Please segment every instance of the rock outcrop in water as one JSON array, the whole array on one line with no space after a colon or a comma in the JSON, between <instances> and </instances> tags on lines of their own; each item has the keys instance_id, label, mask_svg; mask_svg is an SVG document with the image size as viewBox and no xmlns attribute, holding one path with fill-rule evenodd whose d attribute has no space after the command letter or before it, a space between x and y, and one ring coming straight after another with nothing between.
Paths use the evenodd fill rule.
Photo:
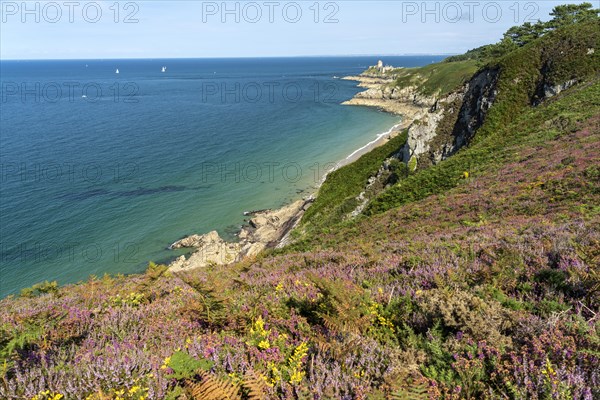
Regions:
<instances>
[{"instance_id":1,"label":"rock outcrop in water","mask_svg":"<svg viewBox=\"0 0 600 400\"><path fill-rule=\"evenodd\" d=\"M304 212L314 200L309 198L305 200L300 200L276 210L263 210L245 214L252 216L247 225L242 228L238 235L239 242L228 242L222 239L216 231L201 235L195 234L182 239L170 245L169 249L192 248L196 250L187 258L182 255L170 264L170 270L175 272L205 267L212 265L224 265L258 255L263 249L276 247L286 242L287 235L292 228L298 223Z\"/></svg>"}]
</instances>

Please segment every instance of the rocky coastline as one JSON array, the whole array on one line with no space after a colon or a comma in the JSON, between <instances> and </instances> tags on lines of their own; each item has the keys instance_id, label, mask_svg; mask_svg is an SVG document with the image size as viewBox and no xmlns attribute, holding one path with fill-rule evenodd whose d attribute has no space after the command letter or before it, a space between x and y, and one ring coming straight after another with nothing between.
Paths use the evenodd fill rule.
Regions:
<instances>
[{"instance_id":1,"label":"rocky coastline","mask_svg":"<svg viewBox=\"0 0 600 400\"><path fill-rule=\"evenodd\" d=\"M426 113L429 108L435 103L435 99L431 98L426 98L419 95L414 87L409 87L401 89L392 89L390 85L394 80L387 78L378 78L368 75L361 75L357 76L348 76L341 79L359 82L358 87L367 89L358 93L351 99L341 104L345 105L377 107L383 111L403 116L403 129L408 127L414 120L419 118Z\"/></svg>"},{"instance_id":2,"label":"rocky coastline","mask_svg":"<svg viewBox=\"0 0 600 400\"><path fill-rule=\"evenodd\" d=\"M358 87L366 89L342 104L351 105L376 107L384 111L404 116L401 128L408 130L407 140L398 157L412 170L436 164L452 155L461 148L469 143L475 131L482 123L488 110L494 102L497 93L496 84L498 77L498 71L493 69L485 69L478 72L468 81L449 93L428 96L421 93L416 85L403 86L397 85L395 72L405 70L379 66L372 67L361 75L344 77L343 79L359 82Z\"/></svg>"},{"instance_id":3,"label":"rocky coastline","mask_svg":"<svg viewBox=\"0 0 600 400\"><path fill-rule=\"evenodd\" d=\"M169 269L173 272L178 272L215 265L224 265L254 257L267 248L275 248L287 241L288 234L298 223L306 210L314 200L313 196L297 201L278 209L269 209L243 213L251 217L237 235L240 241L230 242L223 240L215 230L202 235L195 234L177 241L170 245L169 249L191 248L195 250L188 257L182 255L169 264Z\"/></svg>"},{"instance_id":4,"label":"rocky coastline","mask_svg":"<svg viewBox=\"0 0 600 400\"><path fill-rule=\"evenodd\" d=\"M168 248L172 250L185 248L194 249L188 256L182 255L171 262L168 266L170 271L178 272L207 267L214 265L224 265L254 257L264 250L270 248L279 248L291 243L290 233L300 222L304 213L314 201L316 194L313 194L277 209L267 209L255 211L243 212L245 216L250 217L237 235L239 241L233 242L225 241L215 230L205 234L193 234L183 238L171 244ZM404 118L401 123L394 126L388 131L354 152L336 165L334 170L353 162L375 148L382 145L405 129ZM323 177L321 184L326 179ZM318 187L314 190L318 191Z\"/></svg>"},{"instance_id":5,"label":"rocky coastline","mask_svg":"<svg viewBox=\"0 0 600 400\"><path fill-rule=\"evenodd\" d=\"M237 235L239 240L235 242L224 241L215 230L202 235L194 234L170 244L169 249L189 248L194 250L188 257L181 255L169 264L169 268L173 273L218 265L224 265L254 257L265 249L281 247L290 242L289 234L300 221L304 213L314 200L314 194L304 199L296 201L281 208L247 212L243 213L250 218ZM431 131L435 132L435 128L442 114L442 109L434 110L440 101L434 97L427 97L419 94L415 87L393 88L391 84L394 80L393 76L374 75L367 72L357 76L348 76L341 79L357 81L359 87L367 89L341 104L345 105L377 107L383 111L402 116L401 122L379 137L356 151L337 164L336 169L352 162L373 149L383 144L406 129L413 130L414 134L410 138L402 153L406 163L417 151L426 152L423 142L429 140ZM415 121L430 121L430 128L424 133L418 133L419 129L415 129ZM389 71L393 71L393 67L381 67ZM441 99L445 102L453 99Z\"/></svg>"},{"instance_id":6,"label":"rocky coastline","mask_svg":"<svg viewBox=\"0 0 600 400\"><path fill-rule=\"evenodd\" d=\"M168 248L172 250L187 248L194 250L188 256L182 255L171 262L168 266L170 271L179 272L208 267L212 265L225 265L256 256L265 249L283 247L291 242L290 233L300 222L304 213L314 201L316 194L313 194L277 209L268 209L244 212L245 216L250 217L237 235L239 241L233 242L225 241L215 230L205 234L193 234L183 238L171 244ZM333 170L353 162L365 154L399 134L404 128L404 122L402 122L339 162ZM326 178L322 177L321 184ZM318 187L314 190L318 191Z\"/></svg>"}]
</instances>

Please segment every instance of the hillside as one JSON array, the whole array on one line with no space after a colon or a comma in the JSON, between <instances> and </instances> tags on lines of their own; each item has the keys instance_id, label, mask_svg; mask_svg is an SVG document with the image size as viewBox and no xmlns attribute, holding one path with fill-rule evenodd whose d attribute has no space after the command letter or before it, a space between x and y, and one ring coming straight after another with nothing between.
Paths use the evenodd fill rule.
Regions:
<instances>
[{"instance_id":1,"label":"hillside","mask_svg":"<svg viewBox=\"0 0 600 400\"><path fill-rule=\"evenodd\" d=\"M151 263L145 275L92 277L87 282L61 287L46 282L0 302L0 337L2 364L1 398L70 399L220 399L227 398L346 399L521 398L591 399L600 397L600 325L600 35L597 22L585 22L558 29L471 70L467 79L454 72L474 67L469 61L448 62L443 66L428 66L427 80L422 69L394 77L394 88L413 91L435 103L420 106L421 117L394 139L330 175L294 234L295 244L237 263L176 273ZM456 75L455 83L437 79L439 73ZM389 81L378 91L389 91ZM385 100L404 102L402 96Z\"/></svg>"},{"instance_id":2,"label":"hillside","mask_svg":"<svg viewBox=\"0 0 600 400\"><path fill-rule=\"evenodd\" d=\"M541 38L488 63L475 72L470 79L456 78L469 71L472 65L462 61L440 63L425 67L401 70L402 77L393 71L387 72L395 77L394 84L385 82L379 87L370 86L368 90L358 95L358 99L378 99L377 106L394 109L406 107L419 109L410 113L416 118L408 128L407 141L396 149L396 159L403 162L411 173L394 186L373 196L365 211L365 215L372 215L409 202L422 199L430 195L443 192L462 183L465 172L471 175L495 165L494 160L505 147L522 139L515 131L520 128L512 125L518 116L535 108L537 104L558 94L566 88L599 77L600 53L592 50L600 43L599 25L595 22L570 26ZM427 84L430 80L446 82L445 90L431 96ZM320 225L320 221L313 221L311 212L302 220L307 225ZM424 70L429 71L429 80L423 80ZM325 186L320 191L327 193L330 187ZM364 190L368 179L363 179ZM380 168L380 163L370 168ZM372 72L367 71L367 76L371 77ZM344 220L343 215L335 221ZM355 104L372 104L359 102ZM453 90L447 91L453 85Z\"/></svg>"}]
</instances>

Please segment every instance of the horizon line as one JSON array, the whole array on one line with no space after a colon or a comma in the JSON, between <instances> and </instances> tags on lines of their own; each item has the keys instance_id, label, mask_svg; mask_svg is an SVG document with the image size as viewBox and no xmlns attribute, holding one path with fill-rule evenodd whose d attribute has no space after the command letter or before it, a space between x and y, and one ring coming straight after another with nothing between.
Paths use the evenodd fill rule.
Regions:
<instances>
[{"instance_id":1,"label":"horizon line","mask_svg":"<svg viewBox=\"0 0 600 400\"><path fill-rule=\"evenodd\" d=\"M198 57L193 56L189 57L129 57L115 58L111 57L95 58L4 58L0 57L0 62L5 61L68 61L91 60L181 60L204 59L262 59L285 58L313 58L356 57L391 57L414 56L451 56L463 53L401 53L399 54L348 54L326 55L299 55L277 56L220 56Z\"/></svg>"}]
</instances>

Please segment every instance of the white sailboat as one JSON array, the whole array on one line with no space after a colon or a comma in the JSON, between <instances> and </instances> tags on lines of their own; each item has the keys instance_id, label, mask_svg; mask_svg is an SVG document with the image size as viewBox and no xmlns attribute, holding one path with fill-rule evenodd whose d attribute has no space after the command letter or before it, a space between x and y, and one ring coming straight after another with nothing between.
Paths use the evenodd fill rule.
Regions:
<instances>
[{"instance_id":1,"label":"white sailboat","mask_svg":"<svg viewBox=\"0 0 600 400\"><path fill-rule=\"evenodd\" d=\"M115 72L117 74L119 74L119 69L117 68Z\"/></svg>"},{"instance_id":2,"label":"white sailboat","mask_svg":"<svg viewBox=\"0 0 600 400\"><path fill-rule=\"evenodd\" d=\"M163 66L161 70L162 73L165 73L167 68L165 67L167 66Z\"/></svg>"}]
</instances>

